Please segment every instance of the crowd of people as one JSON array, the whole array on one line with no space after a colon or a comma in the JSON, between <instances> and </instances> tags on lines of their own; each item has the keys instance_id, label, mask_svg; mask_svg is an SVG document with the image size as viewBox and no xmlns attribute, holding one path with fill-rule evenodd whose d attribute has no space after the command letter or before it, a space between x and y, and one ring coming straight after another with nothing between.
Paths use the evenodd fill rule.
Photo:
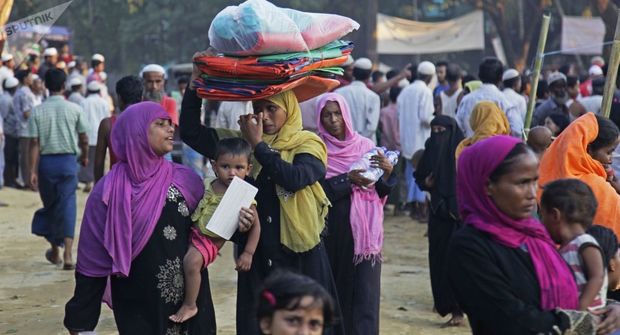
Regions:
<instances>
[{"instance_id":1,"label":"crowd of people","mask_svg":"<svg viewBox=\"0 0 620 335\"><path fill-rule=\"evenodd\" d=\"M386 210L428 224L429 262L434 312L451 318L442 326L460 326L467 317L474 334L557 334L567 332L607 334L620 327L620 304L614 301L620 287L620 253L617 236L620 232L620 163L617 148L620 141L620 89L615 96L610 119L600 115L606 68L603 58L595 57L582 84L574 66L548 66L539 84L530 129L525 126L530 78L495 58L483 58L475 74L467 74L458 64L426 61L384 74L367 58L348 59L338 88L300 103L292 90L250 102L201 100L193 84L200 71L178 80L179 92L166 93L167 70L156 64L145 65L138 75L125 76L108 92L103 54L92 54L90 70L51 47L42 51L43 62L15 63L11 54L2 54L0 110L0 185L39 192L44 207L33 214L32 233L44 237L51 246L44 255L49 262L75 272L76 291L67 304L64 324L72 334L96 329L102 301L112 307L120 334L211 334L217 332L207 269L226 240L205 228L235 176L259 188L253 205L239 212L238 231L233 235L237 280L236 328L238 334L286 334L298 328L313 334L379 334L383 226ZM80 182L88 193L75 262L72 252L77 213L76 191ZM369 164L382 175L373 181L353 164L378 147ZM183 141L182 158L171 156L178 137ZM399 162L394 165L382 151L399 151Z\"/></svg>"}]
</instances>

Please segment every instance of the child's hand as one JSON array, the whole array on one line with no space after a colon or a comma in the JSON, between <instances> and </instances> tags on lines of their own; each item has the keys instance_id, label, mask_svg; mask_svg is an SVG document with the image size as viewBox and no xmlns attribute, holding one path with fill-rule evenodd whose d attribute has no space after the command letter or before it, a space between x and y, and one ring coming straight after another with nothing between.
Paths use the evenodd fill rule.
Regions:
<instances>
[{"instance_id":1,"label":"child's hand","mask_svg":"<svg viewBox=\"0 0 620 335\"><path fill-rule=\"evenodd\" d=\"M239 232L243 233L249 231L252 226L252 225L255 220L256 212L251 208L241 208L240 212L239 213L239 226L238 228Z\"/></svg>"},{"instance_id":2,"label":"child's hand","mask_svg":"<svg viewBox=\"0 0 620 335\"><path fill-rule=\"evenodd\" d=\"M239 257L236 263L235 271L236 270L237 271L246 272L250 270L252 263L253 256L249 253L244 251Z\"/></svg>"}]
</instances>

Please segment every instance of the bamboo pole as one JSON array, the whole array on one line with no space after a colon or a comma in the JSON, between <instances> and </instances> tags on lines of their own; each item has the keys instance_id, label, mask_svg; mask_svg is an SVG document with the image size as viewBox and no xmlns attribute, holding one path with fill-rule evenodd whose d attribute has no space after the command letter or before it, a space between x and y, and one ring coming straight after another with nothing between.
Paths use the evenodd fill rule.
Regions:
<instances>
[{"instance_id":1,"label":"bamboo pole","mask_svg":"<svg viewBox=\"0 0 620 335\"><path fill-rule=\"evenodd\" d=\"M618 67L620 64L620 9L617 13L618 16L615 31L614 41L613 41L609 63L607 70L607 75L604 89L604 93L601 108L601 114L606 117L609 117L613 98L615 92Z\"/></svg>"},{"instance_id":2,"label":"bamboo pole","mask_svg":"<svg viewBox=\"0 0 620 335\"><path fill-rule=\"evenodd\" d=\"M529 133L530 126L536 100L536 94L542 66L544 49L545 49L546 41L548 33L550 21L550 14L545 14L542 19L541 28L538 43L535 62L529 101L524 126L525 134Z\"/></svg>"}]
</instances>

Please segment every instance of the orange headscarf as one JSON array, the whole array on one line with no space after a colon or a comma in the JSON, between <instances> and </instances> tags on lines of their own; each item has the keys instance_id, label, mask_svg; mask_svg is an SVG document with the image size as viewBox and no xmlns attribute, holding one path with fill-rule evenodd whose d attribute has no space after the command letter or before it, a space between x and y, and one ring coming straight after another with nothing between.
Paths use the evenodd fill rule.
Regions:
<instances>
[{"instance_id":1,"label":"orange headscarf","mask_svg":"<svg viewBox=\"0 0 620 335\"><path fill-rule=\"evenodd\" d=\"M495 135L510 135L511 132L508 120L505 114L495 102L487 101L482 101L475 105L475 106L470 117L470 123L471 127L474 132L473 136L465 139L456 147L455 155L457 160L462 151L467 147L472 145L479 141Z\"/></svg>"},{"instance_id":2,"label":"orange headscarf","mask_svg":"<svg viewBox=\"0 0 620 335\"><path fill-rule=\"evenodd\" d=\"M615 190L606 180L607 174L602 164L591 157L587 149L589 144L593 142L598 135L599 128L595 114L590 112L578 118L565 129L554 141L541 158L538 195L540 201L544 185L555 180L565 178L576 178L590 186L594 193L598 202L598 208L593 222L611 229L620 237L620 197Z\"/></svg>"}]
</instances>

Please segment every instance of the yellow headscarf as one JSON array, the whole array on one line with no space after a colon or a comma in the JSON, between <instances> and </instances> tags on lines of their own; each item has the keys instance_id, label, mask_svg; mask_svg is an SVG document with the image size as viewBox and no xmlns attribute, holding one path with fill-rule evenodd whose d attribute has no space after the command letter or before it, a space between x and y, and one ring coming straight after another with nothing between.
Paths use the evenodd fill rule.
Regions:
<instances>
[{"instance_id":1,"label":"yellow headscarf","mask_svg":"<svg viewBox=\"0 0 620 335\"><path fill-rule=\"evenodd\" d=\"M305 252L315 247L320 241L320 235L324 228L326 217L330 203L319 182L315 183L293 193L287 191L277 184L276 190L280 203L280 219L281 243L294 252ZM295 155L305 153L313 156L327 164L327 150L325 145L317 135L311 132L302 130L302 119L300 107L295 94L291 91L285 91L266 99L286 110L287 116L285 123L276 135L263 134L263 140L274 149L279 151L282 159L287 162L292 163Z\"/></svg>"},{"instance_id":2,"label":"yellow headscarf","mask_svg":"<svg viewBox=\"0 0 620 335\"><path fill-rule=\"evenodd\" d=\"M476 104L470 117L470 123L471 127L474 132L473 136L465 139L458 145L455 154L457 160L463 150L467 147L474 144L479 141L495 135L510 135L511 132L508 120L505 114L496 103L489 101L482 101Z\"/></svg>"}]
</instances>

